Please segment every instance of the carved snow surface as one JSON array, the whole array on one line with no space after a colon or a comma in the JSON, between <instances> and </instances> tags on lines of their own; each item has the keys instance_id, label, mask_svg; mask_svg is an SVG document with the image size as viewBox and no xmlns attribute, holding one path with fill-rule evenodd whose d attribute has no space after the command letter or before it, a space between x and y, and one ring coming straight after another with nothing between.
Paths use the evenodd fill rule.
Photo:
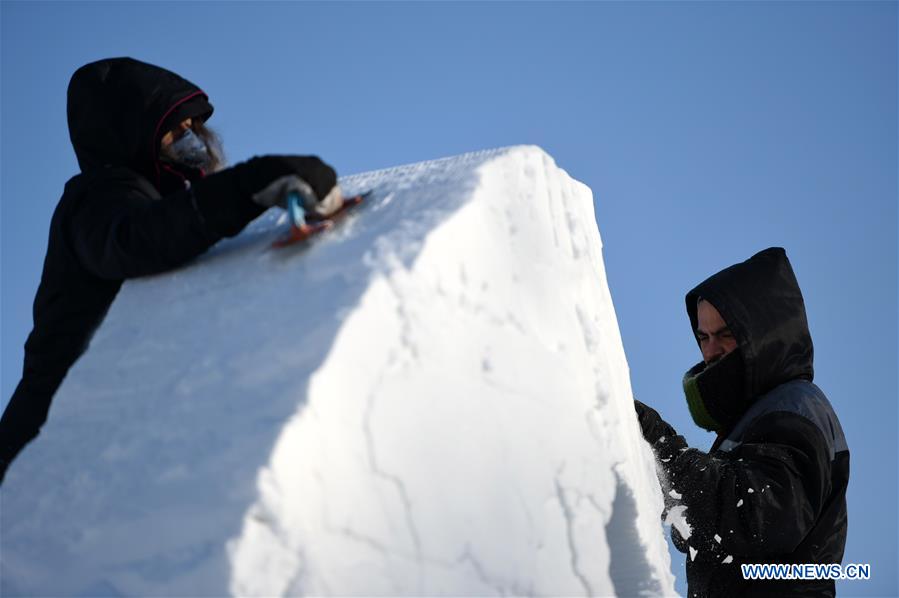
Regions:
<instances>
[{"instance_id":1,"label":"carved snow surface","mask_svg":"<svg viewBox=\"0 0 899 598\"><path fill-rule=\"evenodd\" d=\"M512 147L342 178L346 193L374 190L369 201L343 222L305 247L270 248L285 226L278 210L268 212L241 234L176 272L127 282L94 339L59 391L42 434L11 467L2 491L2 594L213 596L227 595L672 595L674 581L660 519L662 500L651 454L636 423L626 362L604 270L591 193L537 147Z\"/></svg>"}]
</instances>

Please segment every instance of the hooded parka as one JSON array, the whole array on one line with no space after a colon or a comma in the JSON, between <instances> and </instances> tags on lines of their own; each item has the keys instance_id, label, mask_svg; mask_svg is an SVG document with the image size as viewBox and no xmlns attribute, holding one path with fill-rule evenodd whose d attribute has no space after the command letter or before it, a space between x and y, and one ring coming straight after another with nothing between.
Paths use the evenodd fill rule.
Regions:
<instances>
[{"instance_id":1,"label":"hooded parka","mask_svg":"<svg viewBox=\"0 0 899 598\"><path fill-rule=\"evenodd\" d=\"M266 209L251 200L251 196L265 181L259 172L271 170L275 161L259 157L212 175L159 160L161 136L188 117L205 121L214 111L205 93L189 81L165 69L128 58L112 58L85 65L75 72L68 87L68 119L70 135L81 171L68 181L51 220L47 252L33 308L34 327L26 342L22 377L0 421L0 481L14 456L37 435L47 416L52 398L72 364L82 354L125 279L158 273L180 266L225 237L235 235ZM325 191L337 182L334 171L311 156L305 162L315 167Z\"/></svg>"},{"instance_id":2,"label":"hooded parka","mask_svg":"<svg viewBox=\"0 0 899 598\"><path fill-rule=\"evenodd\" d=\"M689 371L684 381L691 413L698 424L719 433L709 453L694 449L678 450L664 465L676 502L686 506L685 517L692 530L686 539L672 528L673 543L687 555L686 565L689 596L834 596L835 586L832 580L799 581L743 580L740 564L762 563L841 563L847 532L846 492L849 476L849 451L838 418L824 394L813 382L813 348L800 289L783 248L770 248L707 279L687 294L686 305L693 332L697 329L697 302L701 298L710 302L719 312L738 342L738 348L718 362L697 365ZM722 368L726 376L717 375L716 368Z\"/></svg>"}]
</instances>

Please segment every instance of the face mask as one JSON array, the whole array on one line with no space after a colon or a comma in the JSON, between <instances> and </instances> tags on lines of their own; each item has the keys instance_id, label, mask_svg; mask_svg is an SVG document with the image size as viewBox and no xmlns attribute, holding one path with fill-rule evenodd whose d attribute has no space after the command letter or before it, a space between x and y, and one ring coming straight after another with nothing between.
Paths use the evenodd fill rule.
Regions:
<instances>
[{"instance_id":1,"label":"face mask","mask_svg":"<svg viewBox=\"0 0 899 598\"><path fill-rule=\"evenodd\" d=\"M162 151L161 156L163 159L197 169L204 169L208 163L210 158L207 146L200 138L196 136L192 130L188 129L180 138Z\"/></svg>"}]
</instances>

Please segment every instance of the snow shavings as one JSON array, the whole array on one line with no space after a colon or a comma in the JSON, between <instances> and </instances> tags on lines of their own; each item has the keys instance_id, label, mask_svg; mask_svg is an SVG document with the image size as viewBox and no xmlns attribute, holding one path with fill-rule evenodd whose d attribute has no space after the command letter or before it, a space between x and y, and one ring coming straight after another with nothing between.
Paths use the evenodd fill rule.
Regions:
<instances>
[{"instance_id":1,"label":"snow shavings","mask_svg":"<svg viewBox=\"0 0 899 598\"><path fill-rule=\"evenodd\" d=\"M728 555L722 562L722 564L728 564L733 562L733 557L732 555Z\"/></svg>"},{"instance_id":2,"label":"snow shavings","mask_svg":"<svg viewBox=\"0 0 899 598\"><path fill-rule=\"evenodd\" d=\"M692 534L692 528L686 518L686 513L687 507L684 505L678 505L669 509L666 515L665 524L674 527L685 540L690 538Z\"/></svg>"},{"instance_id":3,"label":"snow shavings","mask_svg":"<svg viewBox=\"0 0 899 598\"><path fill-rule=\"evenodd\" d=\"M696 556L697 556L698 552L696 549L691 546L688 546L689 550L690 556L691 561L694 561Z\"/></svg>"}]
</instances>

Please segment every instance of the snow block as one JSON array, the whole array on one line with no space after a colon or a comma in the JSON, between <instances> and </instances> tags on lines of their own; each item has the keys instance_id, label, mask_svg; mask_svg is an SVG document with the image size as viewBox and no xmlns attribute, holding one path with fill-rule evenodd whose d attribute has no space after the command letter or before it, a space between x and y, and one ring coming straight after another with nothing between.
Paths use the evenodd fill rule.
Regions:
<instances>
[{"instance_id":1,"label":"snow block","mask_svg":"<svg viewBox=\"0 0 899 598\"><path fill-rule=\"evenodd\" d=\"M512 147L346 177L340 180L347 194L374 190L369 201L336 227L304 246L273 249L270 244L287 228L283 213L272 209L240 234L178 271L126 282L87 352L71 371L56 397L43 432L11 467L0 496L2 594L213 596L226 595L672 595L674 581L661 523L662 502L650 450L641 438L633 409L628 370L604 270L591 190L568 175L537 147Z\"/></svg>"}]
</instances>

